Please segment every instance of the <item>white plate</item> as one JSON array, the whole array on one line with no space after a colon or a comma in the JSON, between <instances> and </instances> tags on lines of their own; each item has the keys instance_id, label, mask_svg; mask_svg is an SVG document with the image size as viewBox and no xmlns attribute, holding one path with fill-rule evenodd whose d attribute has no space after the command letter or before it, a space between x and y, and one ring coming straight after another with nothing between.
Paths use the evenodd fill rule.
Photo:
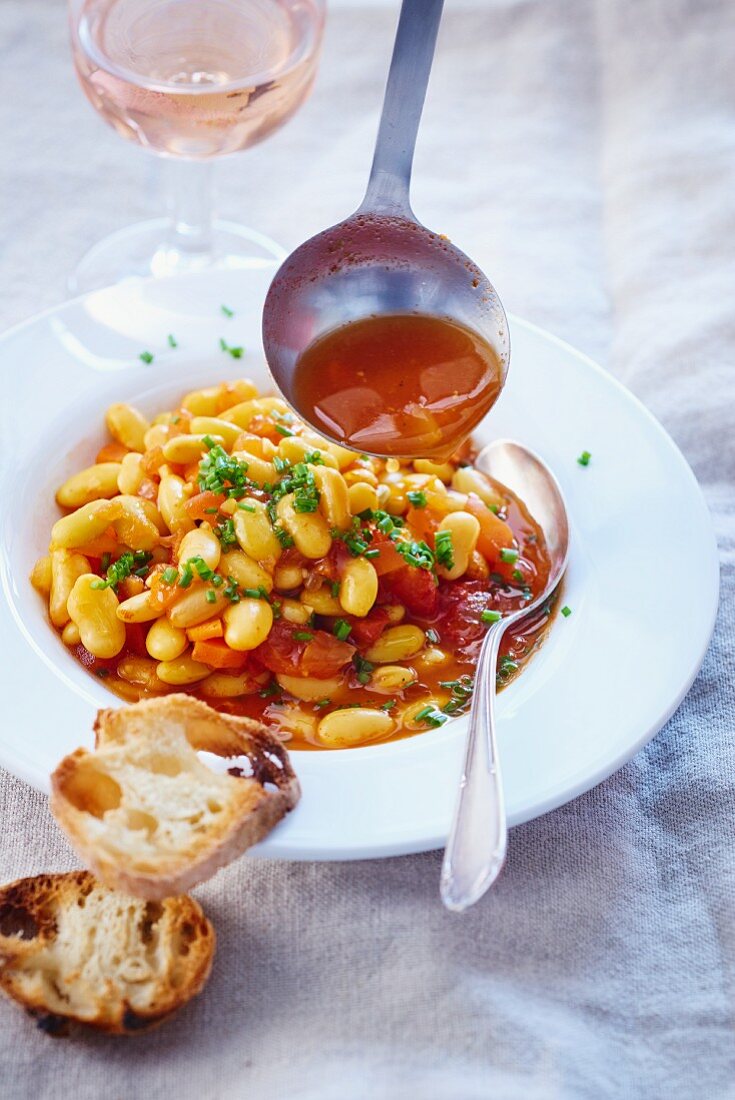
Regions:
<instances>
[{"instance_id":1,"label":"white plate","mask_svg":"<svg viewBox=\"0 0 735 1100\"><path fill-rule=\"evenodd\" d=\"M523 674L499 697L500 743L510 824L526 821L584 792L621 766L656 733L680 702L698 670L711 635L718 597L718 564L709 514L691 471L666 433L634 398L592 362L549 335L521 321L512 320L512 366L506 391L477 434L483 442L497 435L515 437L536 450L557 474L570 510L573 540L564 600L573 610L569 618L559 617L545 645ZM46 551L50 524L55 517L54 488L71 472L92 459L103 437L102 411L112 401L129 400L152 412L190 388L245 373L267 385L261 354L259 317L268 277L232 272L112 288L71 302L16 328L0 340L0 366L3 382L0 479L2 574L5 598L0 607L0 762L36 787L46 791L48 775L63 754L90 741L94 710L115 701L102 684L84 672L48 625L42 603L26 579L34 559ZM304 789L300 806L257 851L263 855L301 859L343 859L393 855L441 847L447 833L459 775L466 718L400 742L343 751L292 753ZM238 363L218 349L220 335L249 349ZM154 364L145 367L137 357L144 348L156 353ZM593 455L585 469L575 459L586 448ZM222 302L238 311L231 321L221 315ZM167 333L175 334L180 347L167 349Z\"/></svg>"}]
</instances>

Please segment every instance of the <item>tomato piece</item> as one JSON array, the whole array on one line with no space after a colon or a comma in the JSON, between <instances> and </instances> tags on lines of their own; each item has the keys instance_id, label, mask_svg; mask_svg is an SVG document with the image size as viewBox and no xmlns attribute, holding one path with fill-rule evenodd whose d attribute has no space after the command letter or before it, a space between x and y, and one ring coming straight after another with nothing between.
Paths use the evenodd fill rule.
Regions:
<instances>
[{"instance_id":1,"label":"tomato piece","mask_svg":"<svg viewBox=\"0 0 735 1100\"><path fill-rule=\"evenodd\" d=\"M224 494L217 494L210 490L206 490L191 497L184 506L185 510L190 518L196 520L212 520L213 514L206 509L219 508L226 498Z\"/></svg>"},{"instance_id":2,"label":"tomato piece","mask_svg":"<svg viewBox=\"0 0 735 1100\"><path fill-rule=\"evenodd\" d=\"M361 619L353 618L348 618L351 628L351 635L359 649L370 647L382 635L390 620L386 611L381 608L373 608L366 617Z\"/></svg>"},{"instance_id":3,"label":"tomato piece","mask_svg":"<svg viewBox=\"0 0 735 1100\"><path fill-rule=\"evenodd\" d=\"M373 530L373 538L370 544L370 549L379 549L379 554L375 557L370 559L379 577L405 567L405 561L396 549L391 539L380 531Z\"/></svg>"},{"instance_id":4,"label":"tomato piece","mask_svg":"<svg viewBox=\"0 0 735 1100\"><path fill-rule=\"evenodd\" d=\"M111 442L104 445L98 452L95 459L96 463L115 462L121 462L123 457L129 452L127 447L118 442Z\"/></svg>"},{"instance_id":5,"label":"tomato piece","mask_svg":"<svg viewBox=\"0 0 735 1100\"><path fill-rule=\"evenodd\" d=\"M172 583L165 582L162 575L169 566L160 563L154 567L150 575L150 588L152 600L156 606L164 610L171 606L181 595L182 590L178 585L176 580Z\"/></svg>"},{"instance_id":6,"label":"tomato piece","mask_svg":"<svg viewBox=\"0 0 735 1100\"><path fill-rule=\"evenodd\" d=\"M481 614L489 605L489 592L486 580L442 582L438 596L437 626L441 636L442 644L448 644L461 657L474 659L477 655L475 651L487 629L481 618Z\"/></svg>"},{"instance_id":7,"label":"tomato piece","mask_svg":"<svg viewBox=\"0 0 735 1100\"><path fill-rule=\"evenodd\" d=\"M125 623L126 637L126 647L127 651L138 656L147 657L149 655L147 651L145 642L148 626L150 624L132 623Z\"/></svg>"},{"instance_id":8,"label":"tomato piece","mask_svg":"<svg viewBox=\"0 0 735 1100\"><path fill-rule=\"evenodd\" d=\"M478 519L481 527L477 548L484 558L492 565L500 561L500 550L504 548L511 548L515 545L513 532L509 525L502 520L489 509L477 495L469 493L466 509Z\"/></svg>"},{"instance_id":9,"label":"tomato piece","mask_svg":"<svg viewBox=\"0 0 735 1100\"><path fill-rule=\"evenodd\" d=\"M158 493L158 484L146 476L139 487L136 495L144 499L146 499L155 503L157 501Z\"/></svg>"},{"instance_id":10,"label":"tomato piece","mask_svg":"<svg viewBox=\"0 0 735 1100\"><path fill-rule=\"evenodd\" d=\"M246 665L248 657L247 652L239 652L231 649L222 639L215 638L196 641L192 649L191 655L193 659L216 669L223 670L240 670Z\"/></svg>"},{"instance_id":11,"label":"tomato piece","mask_svg":"<svg viewBox=\"0 0 735 1100\"><path fill-rule=\"evenodd\" d=\"M406 515L406 521L414 537L418 541L424 540L432 549L434 544L434 534L439 526L439 519L425 507L421 508L410 507Z\"/></svg>"},{"instance_id":12,"label":"tomato piece","mask_svg":"<svg viewBox=\"0 0 735 1100\"><path fill-rule=\"evenodd\" d=\"M276 673L327 678L336 674L350 662L355 651L355 647L338 639L325 631L296 627L280 619L273 625L267 639L253 651L254 657L266 668ZM294 637L294 633L307 633L312 636L308 641Z\"/></svg>"},{"instance_id":13,"label":"tomato piece","mask_svg":"<svg viewBox=\"0 0 735 1100\"><path fill-rule=\"evenodd\" d=\"M354 646L337 638L333 635L321 630L315 630L313 639L306 644L300 659L299 666L300 674L306 676L314 676L318 678L327 678L335 675L351 662L355 650Z\"/></svg>"},{"instance_id":14,"label":"tomato piece","mask_svg":"<svg viewBox=\"0 0 735 1100\"><path fill-rule=\"evenodd\" d=\"M382 578L382 586L394 601L404 605L410 614L423 618L432 618L436 612L438 597L437 579L431 571L404 564L402 568L394 571Z\"/></svg>"},{"instance_id":15,"label":"tomato piece","mask_svg":"<svg viewBox=\"0 0 735 1100\"><path fill-rule=\"evenodd\" d=\"M150 450L146 451L143 457L142 466L146 473L150 475L156 473L162 465L166 464L166 459L160 446L156 446Z\"/></svg>"}]
</instances>

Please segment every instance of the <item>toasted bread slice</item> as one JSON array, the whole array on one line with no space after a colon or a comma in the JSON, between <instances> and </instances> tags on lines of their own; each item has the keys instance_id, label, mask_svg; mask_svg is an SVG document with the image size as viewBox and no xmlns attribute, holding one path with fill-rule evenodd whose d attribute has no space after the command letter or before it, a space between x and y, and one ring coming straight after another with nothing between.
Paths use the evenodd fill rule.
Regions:
<instances>
[{"instance_id":1,"label":"toasted bread slice","mask_svg":"<svg viewBox=\"0 0 735 1100\"><path fill-rule=\"evenodd\" d=\"M283 745L258 722L217 712L204 703L181 693L97 713L95 752L79 749L62 760L51 777L51 811L84 862L110 887L151 901L182 893L211 876L265 836L297 802L301 792ZM243 757L243 767L235 767L225 774L213 771L196 754L202 751L225 757Z\"/></svg>"},{"instance_id":2,"label":"toasted bread slice","mask_svg":"<svg viewBox=\"0 0 735 1100\"><path fill-rule=\"evenodd\" d=\"M160 903L132 899L109 889L85 871L27 877L0 888L0 988L38 1020L39 1026L54 1036L66 1033L72 1020L114 1034L137 1034L160 1022L200 992L209 974L215 945L215 932L196 901L183 895Z\"/></svg>"}]
</instances>

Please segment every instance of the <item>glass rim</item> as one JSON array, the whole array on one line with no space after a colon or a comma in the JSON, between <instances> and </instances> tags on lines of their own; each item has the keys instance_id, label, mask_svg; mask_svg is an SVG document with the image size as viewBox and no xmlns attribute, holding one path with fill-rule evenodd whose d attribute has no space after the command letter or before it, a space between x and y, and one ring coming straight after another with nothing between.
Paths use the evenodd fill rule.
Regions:
<instances>
[{"instance_id":1,"label":"glass rim","mask_svg":"<svg viewBox=\"0 0 735 1100\"><path fill-rule=\"evenodd\" d=\"M246 89L273 81L290 73L305 58L319 51L323 34L326 10L326 0L311 0L318 8L320 17L313 36L307 41L302 41L277 70L263 70L248 74L236 80L220 84L182 84L172 81L153 80L144 78L133 70L113 62L105 55L94 48L88 49L87 44L83 44L79 32L79 22L86 6L84 2L78 12L74 10L74 0L69 1L69 13L72 37L81 48L86 56L99 65L103 71L119 77L149 92L159 92L163 94L192 95L213 95Z\"/></svg>"}]
</instances>

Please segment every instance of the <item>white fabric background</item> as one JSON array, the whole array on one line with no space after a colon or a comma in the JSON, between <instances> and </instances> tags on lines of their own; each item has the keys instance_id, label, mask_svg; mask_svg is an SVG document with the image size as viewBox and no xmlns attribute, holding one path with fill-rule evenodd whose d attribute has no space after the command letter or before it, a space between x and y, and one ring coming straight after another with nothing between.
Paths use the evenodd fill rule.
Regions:
<instances>
[{"instance_id":1,"label":"white fabric background","mask_svg":"<svg viewBox=\"0 0 735 1100\"><path fill-rule=\"evenodd\" d=\"M423 221L446 232L488 270L509 309L547 327L597 358L643 398L681 446L706 490L723 553L723 602L714 642L692 692L663 732L621 772L569 806L512 832L509 865L491 896L463 918L444 913L437 898L438 854L349 865L236 864L197 892L219 929L219 952L207 992L160 1032L132 1040L50 1041L9 1006L0 1005L0 1092L4 1100L269 1097L299 1100L423 1100L735 1097L734 639L735 329L735 9L730 0L490 0L470 8L449 0L415 165L414 206ZM154 162L103 127L73 84L62 0L0 0L1 71L0 320L6 325L62 299L65 277L79 253L105 233L156 210ZM317 92L298 118L270 142L222 166L223 209L292 245L353 209L364 187L397 8L355 4L332 9ZM39 795L7 775L0 781L0 879L76 865Z\"/></svg>"}]
</instances>

